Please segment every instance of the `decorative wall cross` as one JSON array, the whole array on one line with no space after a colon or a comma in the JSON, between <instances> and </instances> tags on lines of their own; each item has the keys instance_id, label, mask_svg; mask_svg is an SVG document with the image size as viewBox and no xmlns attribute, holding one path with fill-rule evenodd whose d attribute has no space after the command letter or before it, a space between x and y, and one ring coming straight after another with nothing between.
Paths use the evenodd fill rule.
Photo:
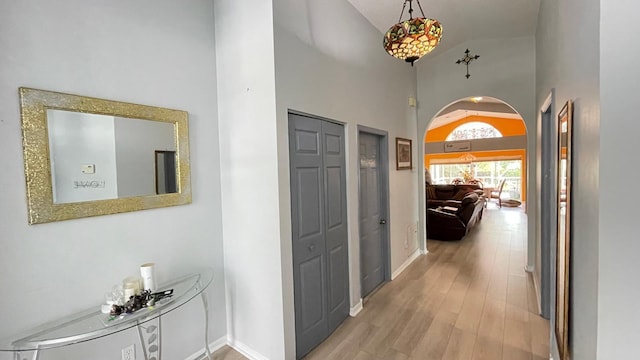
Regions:
<instances>
[{"instance_id":1,"label":"decorative wall cross","mask_svg":"<svg viewBox=\"0 0 640 360\"><path fill-rule=\"evenodd\" d=\"M457 64L465 63L466 65L467 72L465 76L467 79L471 76L469 73L469 64L470 62L479 58L479 55L475 55L471 56L468 54L470 53L469 49L466 49L465 54L465 56L461 59L457 60L456 63Z\"/></svg>"}]
</instances>

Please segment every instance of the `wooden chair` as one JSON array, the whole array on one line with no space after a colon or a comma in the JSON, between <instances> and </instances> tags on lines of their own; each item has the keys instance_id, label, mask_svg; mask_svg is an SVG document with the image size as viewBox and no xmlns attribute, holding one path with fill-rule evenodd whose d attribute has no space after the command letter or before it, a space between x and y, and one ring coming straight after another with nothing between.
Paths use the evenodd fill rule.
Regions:
<instances>
[{"instance_id":1,"label":"wooden chair","mask_svg":"<svg viewBox=\"0 0 640 360\"><path fill-rule=\"evenodd\" d=\"M496 199L498 200L498 204L500 208L502 207L501 200L501 194L503 190L506 181L503 177L500 181L497 188L492 191L491 192L488 201L492 199Z\"/></svg>"},{"instance_id":2,"label":"wooden chair","mask_svg":"<svg viewBox=\"0 0 640 360\"><path fill-rule=\"evenodd\" d=\"M481 180L477 179L471 179L469 182L469 184L478 185L481 190L483 188L483 184Z\"/></svg>"}]
</instances>

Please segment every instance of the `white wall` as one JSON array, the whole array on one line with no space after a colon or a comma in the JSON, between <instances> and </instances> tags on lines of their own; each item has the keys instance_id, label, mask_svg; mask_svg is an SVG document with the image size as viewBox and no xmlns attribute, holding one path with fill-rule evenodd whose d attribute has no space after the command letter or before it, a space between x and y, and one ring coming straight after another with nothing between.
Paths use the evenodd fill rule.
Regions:
<instances>
[{"instance_id":1,"label":"white wall","mask_svg":"<svg viewBox=\"0 0 640 360\"><path fill-rule=\"evenodd\" d=\"M123 197L156 194L155 180L156 176L155 161L155 151L176 151L175 125L171 123L116 117L115 122L115 150L117 162L118 190L118 196Z\"/></svg>"},{"instance_id":2,"label":"white wall","mask_svg":"<svg viewBox=\"0 0 640 360\"><path fill-rule=\"evenodd\" d=\"M632 206L629 184L634 182L640 175L634 151L639 128L637 118L638 111L637 84L640 74L636 61L639 51L624 34L637 34L640 30L636 15L640 9L640 3L629 1L595 1L600 7L600 96L601 102L599 178L601 185L598 205L599 211L599 228L590 227L586 230L597 231L599 236L598 253L599 257L598 288L598 334L597 351L598 359L624 359L640 358L640 351L636 339L640 338L640 309L637 304L640 297L640 289L637 285L639 243L638 238L638 220ZM594 271L590 270L583 276L593 276ZM590 178L599 176L593 173Z\"/></svg>"},{"instance_id":3,"label":"white wall","mask_svg":"<svg viewBox=\"0 0 640 360\"><path fill-rule=\"evenodd\" d=\"M53 203L65 203L94 200L111 199L117 198L118 194L116 160L114 133L114 118L110 116L55 110L47 110L47 124L49 136L53 198ZM82 174L82 165L94 164L95 174ZM96 182L102 186L96 187L84 187L76 185L89 182Z\"/></svg>"},{"instance_id":4,"label":"white wall","mask_svg":"<svg viewBox=\"0 0 640 360\"><path fill-rule=\"evenodd\" d=\"M232 345L254 357L270 359L285 359L284 341L278 198L278 165L277 158L272 4L270 0L241 1L231 0L215 0L215 6L220 133L222 180L222 197L229 339Z\"/></svg>"},{"instance_id":5,"label":"white wall","mask_svg":"<svg viewBox=\"0 0 640 360\"><path fill-rule=\"evenodd\" d=\"M192 0L183 3L167 0L112 1L108 2L69 0L61 2L32 0L16 2L0 2L0 112L0 154L3 170L0 175L0 286L2 293L0 312L0 338L39 324L101 303L105 292L128 275L137 273L139 264L150 261L157 263L157 276L160 282L204 266L213 266L217 277L208 291L210 303L210 339L214 340L226 335L221 222L219 153L217 115L213 5L212 0ZM19 85L143 104L187 110L190 115L190 138L193 202L189 205L28 226L22 155L18 90ZM167 359L185 358L203 347L202 309L197 302L167 318L163 352ZM69 359L73 358L116 359L120 357L120 348L137 341L137 333L133 330L86 346L66 348L64 355L41 354L42 359Z\"/></svg>"},{"instance_id":6,"label":"white wall","mask_svg":"<svg viewBox=\"0 0 640 360\"><path fill-rule=\"evenodd\" d=\"M538 112L551 90L555 88L555 118L568 99L574 101L573 131L572 262L572 299L571 303L572 359L607 359L626 358L609 352L596 355L598 323L619 320L606 316L598 315L598 286L609 282L599 281L598 260L599 254L598 247L599 237L606 240L601 249L616 249L615 257L628 254L629 264L634 263L632 259L635 252L625 240L636 237L634 233L624 236L619 225L606 230L600 227L608 221L609 226L621 224L620 215L628 212L620 209L620 198L609 192L616 192L616 182L634 178L628 171L621 176L620 166L629 153L600 153L601 140L624 145L624 140L618 137L631 132L619 131L617 122L615 136L607 137L600 124L600 72L607 67L600 65L599 35L600 13L599 0L543 0L541 4L536 41L536 108ZM633 67L621 68L617 61L628 55L627 42L620 42L619 52L610 56L611 68L615 67L621 76L633 78ZM608 195L598 197L600 177L613 175L605 181ZM602 45L614 39L621 29L616 21L600 28L607 29L613 24L616 28ZM634 334L615 326L611 334L626 334L621 338L628 339ZM611 276L626 287L628 283L620 277L625 272L615 271ZM609 173L601 170L600 165L618 167L617 171ZM624 245L623 250L610 244L612 239L619 239ZM615 16L631 11L621 7ZM613 259L610 264L624 264L624 260ZM602 201L606 202L616 199L609 207L603 207ZM632 317L625 309L625 321L632 321ZM629 26L637 26L629 23L624 25L624 32L630 31ZM554 312L552 311L551 329L554 328ZM552 290L552 309L554 305L555 294ZM625 118L610 116L612 120ZM610 309L621 310L620 305ZM625 294L615 290L616 295ZM604 264L600 260L600 270ZM609 160L600 161L601 157Z\"/></svg>"},{"instance_id":7,"label":"white wall","mask_svg":"<svg viewBox=\"0 0 640 360\"><path fill-rule=\"evenodd\" d=\"M535 239L535 212L528 209L535 209L535 166L531 166L531 154L535 154L535 114L534 101L535 79L535 59L534 38L486 39L468 41L436 56L427 55L416 64L418 71L418 133L422 139L433 117L446 106L460 99L476 96L488 96L497 98L509 104L521 115L527 128L527 151L528 157L527 192L528 238ZM480 58L469 65L470 79L465 79L466 70L464 66L454 63L461 58L468 47L472 54L479 54ZM529 265L533 265L535 257L534 243L530 242L527 256ZM424 200L424 190L421 186L420 198ZM420 206L421 218L424 213L424 206ZM424 169L423 161L420 161L420 170ZM421 173L420 182L424 180Z\"/></svg>"},{"instance_id":8,"label":"white wall","mask_svg":"<svg viewBox=\"0 0 640 360\"><path fill-rule=\"evenodd\" d=\"M388 132L390 169L389 179L390 197L391 272L397 270L418 248L418 242L412 239L405 248L407 228L418 221L418 168L408 171L395 171L395 137L413 139L413 164L420 160L415 109L408 106L408 98L416 94L415 70L409 65L386 54L382 46L382 35L345 0L308 1L279 0L274 2L277 103L280 237L281 243L287 358L294 358L294 319L291 235L291 211L289 173L288 109L328 118L345 124L347 153L347 204L349 228L350 287L351 305L356 305L361 299L358 215L358 124Z\"/></svg>"}]
</instances>

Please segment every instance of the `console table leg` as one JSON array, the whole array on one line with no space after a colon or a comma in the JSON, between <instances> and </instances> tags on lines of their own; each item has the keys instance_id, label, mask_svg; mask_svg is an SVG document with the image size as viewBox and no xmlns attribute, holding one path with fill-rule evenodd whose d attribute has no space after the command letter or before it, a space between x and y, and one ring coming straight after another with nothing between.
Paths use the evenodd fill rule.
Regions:
<instances>
[{"instance_id":1,"label":"console table leg","mask_svg":"<svg viewBox=\"0 0 640 360\"><path fill-rule=\"evenodd\" d=\"M159 317L154 320L140 324L137 327L141 345L145 360L161 360L161 317Z\"/></svg>"},{"instance_id":2,"label":"console table leg","mask_svg":"<svg viewBox=\"0 0 640 360\"><path fill-rule=\"evenodd\" d=\"M205 335L204 339L205 343L205 352L207 356L207 359L212 359L212 356L209 348L208 339L208 302L206 294L206 289L201 292L201 296L203 304L205 316Z\"/></svg>"},{"instance_id":3,"label":"console table leg","mask_svg":"<svg viewBox=\"0 0 640 360\"><path fill-rule=\"evenodd\" d=\"M145 360L147 360L149 359L147 354L146 345L144 337L142 330L142 327L139 323L137 327L137 328L139 336L141 347L143 351L144 357Z\"/></svg>"},{"instance_id":4,"label":"console table leg","mask_svg":"<svg viewBox=\"0 0 640 360\"><path fill-rule=\"evenodd\" d=\"M21 355L21 351L14 351L14 360L27 360L27 358L26 357L22 358ZM33 353L32 360L37 360L39 355L39 353L38 349L37 349L33 351Z\"/></svg>"}]
</instances>

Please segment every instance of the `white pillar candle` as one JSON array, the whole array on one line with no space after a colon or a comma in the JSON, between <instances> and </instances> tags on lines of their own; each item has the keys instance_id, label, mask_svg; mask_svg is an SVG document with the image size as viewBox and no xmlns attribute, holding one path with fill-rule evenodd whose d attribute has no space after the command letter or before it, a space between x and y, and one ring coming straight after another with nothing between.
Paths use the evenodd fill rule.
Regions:
<instances>
[{"instance_id":1,"label":"white pillar candle","mask_svg":"<svg viewBox=\"0 0 640 360\"><path fill-rule=\"evenodd\" d=\"M156 291L156 286L154 270L154 263L147 263L140 266L140 270L142 278L143 286L143 290L149 290L152 292Z\"/></svg>"}]
</instances>

